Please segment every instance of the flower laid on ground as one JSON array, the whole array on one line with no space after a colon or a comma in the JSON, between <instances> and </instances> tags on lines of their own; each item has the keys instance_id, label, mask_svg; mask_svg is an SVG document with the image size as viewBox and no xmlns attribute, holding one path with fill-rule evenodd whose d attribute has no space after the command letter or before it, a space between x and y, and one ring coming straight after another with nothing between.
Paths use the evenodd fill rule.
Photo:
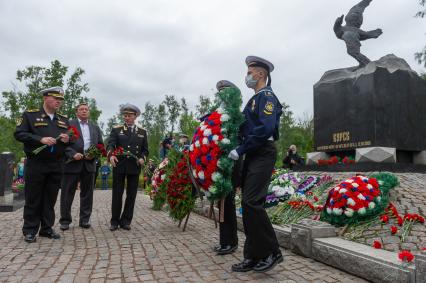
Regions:
<instances>
[{"instance_id":1,"label":"flower laid on ground","mask_svg":"<svg viewBox=\"0 0 426 283\"><path fill-rule=\"evenodd\" d=\"M404 262L408 262L408 263L413 261L414 257L414 256L411 252L407 250L405 250L401 251L398 255L399 259Z\"/></svg>"},{"instance_id":2,"label":"flower laid on ground","mask_svg":"<svg viewBox=\"0 0 426 283\"><path fill-rule=\"evenodd\" d=\"M380 218L383 224L384 223L388 223L389 221L389 217L387 215L383 215L381 216L380 217Z\"/></svg>"},{"instance_id":3,"label":"flower laid on ground","mask_svg":"<svg viewBox=\"0 0 426 283\"><path fill-rule=\"evenodd\" d=\"M373 247L376 249L381 249L382 247L382 245L380 241L375 240L373 243Z\"/></svg>"},{"instance_id":4,"label":"flower laid on ground","mask_svg":"<svg viewBox=\"0 0 426 283\"><path fill-rule=\"evenodd\" d=\"M397 233L398 231L397 227L393 225L391 227L391 234L393 234L393 235Z\"/></svg>"},{"instance_id":5,"label":"flower laid on ground","mask_svg":"<svg viewBox=\"0 0 426 283\"><path fill-rule=\"evenodd\" d=\"M242 103L242 99L240 91L236 88L224 88L216 94L217 105L212 109L211 113L203 117L199 126L194 133L193 139L189 149L190 170L193 177L197 184L203 191L207 198L212 201L224 198L228 194L233 190L231 180L234 161L228 158L228 154L238 146L238 129L243 120L243 117L239 109Z\"/></svg>"},{"instance_id":6,"label":"flower laid on ground","mask_svg":"<svg viewBox=\"0 0 426 283\"><path fill-rule=\"evenodd\" d=\"M167 197L167 202L170 209L169 213L172 218L176 220L182 220L193 208L195 203L195 199L193 197L192 183L189 174L188 159L188 155L184 152L178 163L174 166L169 178L167 185L167 189L166 193Z\"/></svg>"},{"instance_id":7,"label":"flower laid on ground","mask_svg":"<svg viewBox=\"0 0 426 283\"><path fill-rule=\"evenodd\" d=\"M403 218L403 222L401 230L401 243L405 241L406 237L410 234L413 227L415 223L418 223L423 224L425 221L424 217L418 214L414 214L406 213Z\"/></svg>"},{"instance_id":8,"label":"flower laid on ground","mask_svg":"<svg viewBox=\"0 0 426 283\"><path fill-rule=\"evenodd\" d=\"M72 141L77 140L80 136L80 135L76 127L72 126L69 126L67 129L66 133L69 137L70 141ZM32 151L33 154L35 155L39 154L42 150L48 147L46 144L39 147ZM59 135L57 138L56 136L56 141L60 140L61 138Z\"/></svg>"},{"instance_id":9,"label":"flower laid on ground","mask_svg":"<svg viewBox=\"0 0 426 283\"><path fill-rule=\"evenodd\" d=\"M346 156L342 158L335 156L333 156L328 159L322 159L318 160L317 164L320 165L327 165L344 164L346 165L351 164L355 164L355 161L353 157L350 157Z\"/></svg>"},{"instance_id":10,"label":"flower laid on ground","mask_svg":"<svg viewBox=\"0 0 426 283\"><path fill-rule=\"evenodd\" d=\"M349 224L358 222L369 218L376 217L387 207L389 199L389 190L395 187L398 183L398 179L393 175L389 173L379 173L371 176L371 178L364 176L358 175L346 180L330 190L325 206L325 208L321 215L321 220L328 222L335 225L343 226Z\"/></svg>"}]
</instances>

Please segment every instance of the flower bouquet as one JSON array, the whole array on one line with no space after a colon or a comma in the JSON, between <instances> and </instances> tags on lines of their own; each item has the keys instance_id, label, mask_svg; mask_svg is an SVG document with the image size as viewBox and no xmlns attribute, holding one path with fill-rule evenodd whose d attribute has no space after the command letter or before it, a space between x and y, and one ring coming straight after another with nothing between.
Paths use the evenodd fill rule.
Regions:
<instances>
[{"instance_id":1,"label":"flower bouquet","mask_svg":"<svg viewBox=\"0 0 426 283\"><path fill-rule=\"evenodd\" d=\"M66 133L71 141L77 140L80 136L80 135L77 129L73 126L69 126L67 129ZM42 150L48 147L49 146L45 144L41 146L32 151L33 154L35 155L39 154ZM60 140L61 137L59 135L57 138L56 136L56 141Z\"/></svg>"},{"instance_id":2,"label":"flower bouquet","mask_svg":"<svg viewBox=\"0 0 426 283\"><path fill-rule=\"evenodd\" d=\"M169 161L168 158L165 158L154 171L151 183L151 186L150 197L153 201L153 209L156 210L160 210L164 204L166 200L166 188L164 184L163 184L165 180L166 176L166 172L165 168L168 164Z\"/></svg>"},{"instance_id":3,"label":"flower bouquet","mask_svg":"<svg viewBox=\"0 0 426 283\"><path fill-rule=\"evenodd\" d=\"M85 158L93 158L98 159L103 156L104 157L108 156L105 148L103 144L98 144L96 145L91 145L85 152Z\"/></svg>"},{"instance_id":4,"label":"flower bouquet","mask_svg":"<svg viewBox=\"0 0 426 283\"><path fill-rule=\"evenodd\" d=\"M117 146L111 154L111 156L117 156L115 157L122 156L128 156L133 158L134 159L135 159L137 166L140 166L139 159L137 156L132 153L128 151L125 151L121 146Z\"/></svg>"}]
</instances>

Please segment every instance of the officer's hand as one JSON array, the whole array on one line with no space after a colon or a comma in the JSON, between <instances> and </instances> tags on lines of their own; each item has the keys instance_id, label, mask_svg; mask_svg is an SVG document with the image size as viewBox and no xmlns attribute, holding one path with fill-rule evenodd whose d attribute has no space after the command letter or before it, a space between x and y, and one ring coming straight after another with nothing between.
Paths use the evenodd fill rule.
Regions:
<instances>
[{"instance_id":1,"label":"officer's hand","mask_svg":"<svg viewBox=\"0 0 426 283\"><path fill-rule=\"evenodd\" d=\"M55 144L56 144L56 139L51 137L43 137L40 141L41 143L46 145L51 146Z\"/></svg>"},{"instance_id":2,"label":"officer's hand","mask_svg":"<svg viewBox=\"0 0 426 283\"><path fill-rule=\"evenodd\" d=\"M83 158L83 154L79 153L77 153L73 156L74 160L81 160Z\"/></svg>"},{"instance_id":3,"label":"officer's hand","mask_svg":"<svg viewBox=\"0 0 426 283\"><path fill-rule=\"evenodd\" d=\"M236 150L235 149L233 150L229 153L228 158L232 159L233 160L238 160L239 158L239 156Z\"/></svg>"},{"instance_id":4,"label":"officer's hand","mask_svg":"<svg viewBox=\"0 0 426 283\"><path fill-rule=\"evenodd\" d=\"M116 168L116 162L117 164L118 160L116 156L111 156L110 158L110 162L114 168L115 166Z\"/></svg>"},{"instance_id":5,"label":"officer's hand","mask_svg":"<svg viewBox=\"0 0 426 283\"><path fill-rule=\"evenodd\" d=\"M141 158L139 159L139 163L142 167L143 166L145 162L143 158Z\"/></svg>"},{"instance_id":6,"label":"officer's hand","mask_svg":"<svg viewBox=\"0 0 426 283\"><path fill-rule=\"evenodd\" d=\"M94 159L94 157L92 155L88 154L85 156L85 159L90 160Z\"/></svg>"},{"instance_id":7,"label":"officer's hand","mask_svg":"<svg viewBox=\"0 0 426 283\"><path fill-rule=\"evenodd\" d=\"M60 134L60 140L64 143L68 143L69 141L69 135L64 133Z\"/></svg>"}]
</instances>

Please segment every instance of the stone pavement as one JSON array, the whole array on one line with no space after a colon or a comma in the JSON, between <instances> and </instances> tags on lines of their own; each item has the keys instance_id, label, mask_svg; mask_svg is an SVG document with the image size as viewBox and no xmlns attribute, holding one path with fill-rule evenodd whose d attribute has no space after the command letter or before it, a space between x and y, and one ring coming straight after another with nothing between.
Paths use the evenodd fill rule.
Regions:
<instances>
[{"instance_id":1,"label":"stone pavement","mask_svg":"<svg viewBox=\"0 0 426 283\"><path fill-rule=\"evenodd\" d=\"M218 231L211 220L195 214L191 215L186 232L182 232L164 211L154 211L150 209L151 201L139 192L131 231L122 230L110 232L109 227L111 191L95 191L94 209L91 221L92 228L86 230L72 226L70 230L62 233L57 224L55 229L62 234L61 240L52 240L44 238L38 238L36 243L28 244L23 241L21 230L22 222L22 209L14 212L0 214L0 282L154 282L238 282L242 281L259 282L366 282L361 279L315 261L294 254L284 249L285 262L273 270L264 274L231 272L230 266L241 259L242 253L243 234L239 232L240 246L236 254L225 256L216 256L211 249L218 241ZM78 196L73 206L73 218L78 221Z\"/></svg>"}]
</instances>

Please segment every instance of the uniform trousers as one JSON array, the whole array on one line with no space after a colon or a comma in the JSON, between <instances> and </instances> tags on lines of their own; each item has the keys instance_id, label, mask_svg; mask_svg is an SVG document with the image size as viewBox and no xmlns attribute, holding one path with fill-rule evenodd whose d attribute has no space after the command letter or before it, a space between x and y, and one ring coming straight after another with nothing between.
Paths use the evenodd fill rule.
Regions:
<instances>
[{"instance_id":1,"label":"uniform trousers","mask_svg":"<svg viewBox=\"0 0 426 283\"><path fill-rule=\"evenodd\" d=\"M244 230L246 237L244 248L244 258L248 259L259 260L269 256L271 253L279 251L279 245L274 230L264 207L266 199L268 186L269 185L277 156L277 150L273 141L269 141L253 152L247 153L244 160L242 176L242 209Z\"/></svg>"},{"instance_id":2,"label":"uniform trousers","mask_svg":"<svg viewBox=\"0 0 426 283\"><path fill-rule=\"evenodd\" d=\"M40 160L32 158L28 158L24 168L25 180L25 186L24 190L25 194L25 202L23 214L24 221L23 230L23 235L31 234L35 235L39 230L42 231L47 232L51 230L54 224L55 218L55 212L54 208L61 182L63 166L62 160Z\"/></svg>"}]
</instances>

